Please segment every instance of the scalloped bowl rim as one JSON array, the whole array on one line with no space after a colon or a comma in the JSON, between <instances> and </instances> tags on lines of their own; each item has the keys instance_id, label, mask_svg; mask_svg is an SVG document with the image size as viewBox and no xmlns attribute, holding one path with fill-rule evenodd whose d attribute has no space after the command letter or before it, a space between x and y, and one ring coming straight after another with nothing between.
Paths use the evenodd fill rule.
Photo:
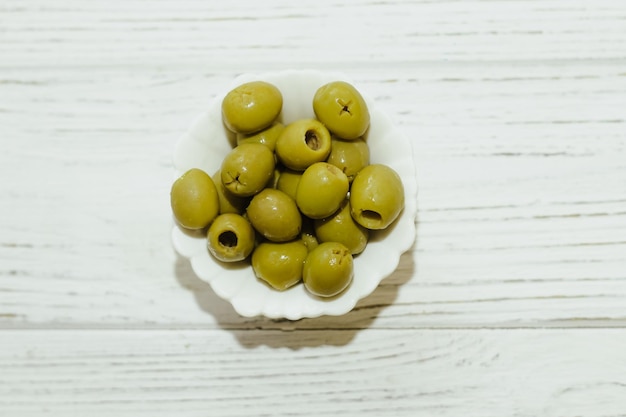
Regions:
<instances>
[{"instance_id":1,"label":"scalloped bowl rim","mask_svg":"<svg viewBox=\"0 0 626 417\"><path fill-rule=\"evenodd\" d=\"M346 314L354 308L358 301L374 292L382 280L392 274L398 267L401 255L411 248L416 238L417 188L416 168L410 141L394 124L386 113L355 83L343 73L308 70L285 70L272 72L240 74L222 92L213 98L208 108L197 117L186 132L179 138L174 151L173 162L176 177L192 167L201 168L211 175L218 170L222 159L231 147L231 142L221 119L221 102L226 93L236 86L248 81L263 80L274 84L282 91L284 103L280 119L285 123L301 118L315 117L311 105L313 94L318 87L330 81L341 80L351 83L361 92L370 110L371 124L367 133L372 163L386 163L396 170L402 179L405 190L405 207L397 219L387 230L373 232L364 252L354 257L354 279L348 289L338 296L330 299L323 299L309 294L301 283L281 293L271 288L255 276L249 263L225 264L214 259L209 253L206 246L206 236L183 230L173 221L171 232L172 243L177 253L189 260L195 274L202 280L210 284L215 293L225 300L229 301L238 314L245 317L264 316L275 319L283 318L293 320L329 315L336 316ZM392 139L394 146L387 146Z\"/></svg>"}]
</instances>

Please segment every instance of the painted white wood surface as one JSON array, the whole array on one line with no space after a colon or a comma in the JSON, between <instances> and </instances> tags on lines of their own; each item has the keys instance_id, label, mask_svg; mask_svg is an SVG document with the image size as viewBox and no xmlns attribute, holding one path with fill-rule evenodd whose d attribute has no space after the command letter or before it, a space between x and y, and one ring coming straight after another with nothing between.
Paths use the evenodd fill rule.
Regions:
<instances>
[{"instance_id":1,"label":"painted white wood surface","mask_svg":"<svg viewBox=\"0 0 626 417\"><path fill-rule=\"evenodd\" d=\"M626 416L626 41L626 4L621 0L312 2L264 1L2 1L0 8L0 415L261 415ZM313 67L345 71L378 100L413 140L420 184L418 237L414 250L403 257L398 271L348 315L292 322L240 317L193 274L187 262L174 254L169 241L171 152L179 134L225 83L241 72Z\"/></svg>"},{"instance_id":2,"label":"painted white wood surface","mask_svg":"<svg viewBox=\"0 0 626 417\"><path fill-rule=\"evenodd\" d=\"M0 356L0 369L3 383L0 387L0 402L6 415L45 415L52 411L59 415L259 416L294 415L482 416L623 416L626 385L623 369L615 363L622 360L626 334L618 329L502 330L391 330L342 332L330 331L283 331L251 330L224 332L210 330L145 330L140 332L119 330L49 331L8 331Z\"/></svg>"}]
</instances>

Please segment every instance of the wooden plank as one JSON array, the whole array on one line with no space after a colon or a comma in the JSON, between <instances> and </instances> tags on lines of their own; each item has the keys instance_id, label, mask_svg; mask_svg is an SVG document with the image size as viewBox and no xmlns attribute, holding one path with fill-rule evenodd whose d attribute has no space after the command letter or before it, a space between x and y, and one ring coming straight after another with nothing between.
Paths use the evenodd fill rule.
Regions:
<instances>
[{"instance_id":1,"label":"wooden plank","mask_svg":"<svg viewBox=\"0 0 626 417\"><path fill-rule=\"evenodd\" d=\"M421 416L552 416L575 415L614 417L626 415L626 379L624 373L626 333L621 330L598 329L594 330L506 330L404 331L382 330L350 331L192 331L5 331L0 334L0 410L6 415L100 415L141 416L145 415L216 416L272 415Z\"/></svg>"},{"instance_id":2,"label":"wooden plank","mask_svg":"<svg viewBox=\"0 0 626 417\"><path fill-rule=\"evenodd\" d=\"M626 71L626 8L623 0L469 1L300 2L232 0L227 3L165 0L91 1L4 0L0 6L0 416L126 416L308 416L553 416L626 417L626 332ZM420 187L418 238L413 249L402 257L398 270L348 315L296 321L243 318L194 275L188 262L175 254L168 240L172 220L168 204L172 146L194 116L238 73L284 68L329 68L346 72L384 107L412 140Z\"/></svg>"},{"instance_id":3,"label":"wooden plank","mask_svg":"<svg viewBox=\"0 0 626 417\"><path fill-rule=\"evenodd\" d=\"M497 65L485 72L476 67L441 66L396 73L392 81L376 70L362 73L362 82L413 139L420 191L418 239L413 253L403 257L398 272L344 320L313 321L307 326L372 326L410 327L568 326L572 323L591 325L624 324L626 207L625 130L619 104L626 91L618 68L585 63L562 74L559 67ZM5 135L16 140L1 141L4 177L13 179L2 184L5 198L2 219L0 323L5 327L51 325L166 326L248 326L251 321L239 318L192 274L188 264L173 253L168 237L171 220L166 196L172 177L170 155L177 136L207 99L230 78L224 75L199 76L190 70L162 76L151 82L139 81L143 75L104 70L93 78L71 80L72 71L58 70L51 79L34 70L8 76L18 81L1 86L12 106L0 116ZM66 88L78 91L107 91L96 96L63 95ZM255 319L253 326L274 327L274 322ZM40 123L27 123L36 114Z\"/></svg>"},{"instance_id":4,"label":"wooden plank","mask_svg":"<svg viewBox=\"0 0 626 417\"><path fill-rule=\"evenodd\" d=\"M534 1L472 1L460 2L400 1L345 4L330 0L298 4L270 1L260 4L247 1L230 1L228 9L216 4L188 1L174 3L161 1L151 6L141 0L115 3L68 1L53 5L41 0L25 2L11 0L3 2L3 39L0 50L5 66L44 68L52 66L106 67L161 66L188 66L237 69L294 65L318 66L328 62L349 69L354 65L387 67L409 63L440 61L576 61L582 58L610 61L623 58L625 36L623 31L624 5L620 0L583 1L573 3L566 0ZM175 58L164 62L164 56Z\"/></svg>"},{"instance_id":5,"label":"wooden plank","mask_svg":"<svg viewBox=\"0 0 626 417\"><path fill-rule=\"evenodd\" d=\"M285 6L276 0L255 6L236 0L226 8L205 3L160 1L154 8L143 2L20 2L11 0L3 2L0 50L0 195L0 328L76 327L281 328L368 328L625 326L626 282L626 133L623 109L626 104L624 5L619 1L570 2L564 1L375 2L367 5L341 5L331 1ZM415 249L403 257L398 271L347 317L304 321L296 324L240 318L191 272L188 263L174 254L169 242L170 215L166 196L172 179L171 154L177 136L238 71L318 67L320 62L333 62L333 69L345 70L383 106L412 139L419 178L419 230ZM364 29L353 38L339 36L345 16L361 18Z\"/></svg>"}]
</instances>

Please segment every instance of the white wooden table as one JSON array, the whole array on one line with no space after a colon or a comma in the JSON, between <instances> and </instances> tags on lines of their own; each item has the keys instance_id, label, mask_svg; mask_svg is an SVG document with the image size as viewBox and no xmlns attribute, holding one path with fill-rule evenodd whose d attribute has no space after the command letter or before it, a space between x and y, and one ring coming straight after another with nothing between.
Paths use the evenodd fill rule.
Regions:
<instances>
[{"instance_id":1,"label":"white wooden table","mask_svg":"<svg viewBox=\"0 0 626 417\"><path fill-rule=\"evenodd\" d=\"M91 1L1 0L0 11L0 415L117 416L626 416L626 3L622 0L311 2L279 1ZM415 249L402 257L399 269L348 315L296 321L241 318L196 275L171 248L169 194L173 145L194 116L237 74L285 68L333 69L347 73L385 108L412 139L419 178L419 227Z\"/></svg>"}]
</instances>

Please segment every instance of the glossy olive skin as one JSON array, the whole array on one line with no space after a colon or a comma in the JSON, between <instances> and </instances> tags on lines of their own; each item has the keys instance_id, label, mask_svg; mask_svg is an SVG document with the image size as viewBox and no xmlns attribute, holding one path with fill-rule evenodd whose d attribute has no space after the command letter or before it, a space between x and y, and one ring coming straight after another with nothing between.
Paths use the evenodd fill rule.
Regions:
<instances>
[{"instance_id":1,"label":"glossy olive skin","mask_svg":"<svg viewBox=\"0 0 626 417\"><path fill-rule=\"evenodd\" d=\"M202 229L209 225L219 213L219 201L218 192L214 183L210 176L205 172L197 168L192 168L179 177L172 185L170 193L170 201L172 210L177 223L184 228L193 230Z\"/></svg>"},{"instance_id":2,"label":"glossy olive skin","mask_svg":"<svg viewBox=\"0 0 626 417\"><path fill-rule=\"evenodd\" d=\"M270 180L266 186L266 188L278 188L277 186L281 173L281 169L277 166L276 165L272 176Z\"/></svg>"},{"instance_id":3,"label":"glossy olive skin","mask_svg":"<svg viewBox=\"0 0 626 417\"><path fill-rule=\"evenodd\" d=\"M228 129L234 132L244 134L249 134L260 131L270 126L277 118L282 110L283 100L281 92L277 87L270 83L262 81L252 81L238 86L227 93L222 102L222 118L225 125Z\"/></svg>"},{"instance_id":4,"label":"glossy olive skin","mask_svg":"<svg viewBox=\"0 0 626 417\"><path fill-rule=\"evenodd\" d=\"M337 295L344 291L352 281L354 273L353 257L350 253L349 249L340 243L336 242L324 242L308 253L304 263L303 272L302 276L305 287L310 293L320 297L332 297Z\"/></svg>"},{"instance_id":5,"label":"glossy olive skin","mask_svg":"<svg viewBox=\"0 0 626 417\"><path fill-rule=\"evenodd\" d=\"M318 219L330 216L338 209L348 193L349 187L349 182L347 176L338 168L326 162L319 162L312 165L304 171L300 180L296 193L296 202L299 209L304 215L313 219Z\"/></svg>"},{"instance_id":6,"label":"glossy olive skin","mask_svg":"<svg viewBox=\"0 0 626 417\"><path fill-rule=\"evenodd\" d=\"M311 219L305 216L302 216L302 229L300 234L300 238L307 248L309 252L316 248L320 243L315 233L314 220Z\"/></svg>"},{"instance_id":7,"label":"glossy olive skin","mask_svg":"<svg viewBox=\"0 0 626 417\"><path fill-rule=\"evenodd\" d=\"M240 145L244 143L258 143L262 144L266 146L273 152L275 149L275 145L278 138L280 134L281 134L285 127L281 122L275 122L269 127L259 132L249 135L241 134L237 134L237 145Z\"/></svg>"},{"instance_id":8,"label":"glossy olive skin","mask_svg":"<svg viewBox=\"0 0 626 417\"><path fill-rule=\"evenodd\" d=\"M250 202L246 211L248 219L255 229L257 231L267 239L274 242L282 242L294 239L299 235L302 225L302 218L294 200L285 193L277 189L267 188L254 196Z\"/></svg>"},{"instance_id":9,"label":"glossy olive skin","mask_svg":"<svg viewBox=\"0 0 626 417\"><path fill-rule=\"evenodd\" d=\"M255 249L252 255L251 260L252 265L255 275L276 290L283 291L297 284L301 281L305 257L308 255L308 250L302 241L298 240L292 241L279 243L273 242L263 242Z\"/></svg>"},{"instance_id":10,"label":"glossy olive skin","mask_svg":"<svg viewBox=\"0 0 626 417\"><path fill-rule=\"evenodd\" d=\"M355 139L363 135L369 127L370 119L369 110L365 101L359 91L352 85L343 81L334 81L324 85L317 90L313 99L313 108L316 116L331 132L337 136L347 140Z\"/></svg>"},{"instance_id":11,"label":"glossy olive skin","mask_svg":"<svg viewBox=\"0 0 626 417\"><path fill-rule=\"evenodd\" d=\"M249 198L237 196L233 194L225 187L221 181L221 174L219 170L214 173L212 178L218 192L219 204L219 214L232 213L240 214L244 212L249 202Z\"/></svg>"},{"instance_id":12,"label":"glossy olive skin","mask_svg":"<svg viewBox=\"0 0 626 417\"><path fill-rule=\"evenodd\" d=\"M298 171L303 171L309 166L314 163L326 160L331 150L331 137L329 131L322 123L315 119L301 119L288 124L277 139L276 143L275 152L278 159L285 167Z\"/></svg>"},{"instance_id":13,"label":"glossy olive skin","mask_svg":"<svg viewBox=\"0 0 626 417\"><path fill-rule=\"evenodd\" d=\"M321 242L337 242L341 243L349 249L352 255L356 255L362 252L366 247L369 236L369 230L354 221L351 214L349 201L346 199L339 210L327 218L315 220L314 229L317 239Z\"/></svg>"},{"instance_id":14,"label":"glossy olive skin","mask_svg":"<svg viewBox=\"0 0 626 417\"><path fill-rule=\"evenodd\" d=\"M331 143L331 151L326 161L338 167L347 175L349 182L352 182L356 173L369 164L370 156L369 147L363 138L359 138L352 140L344 140L333 136Z\"/></svg>"},{"instance_id":15,"label":"glossy olive skin","mask_svg":"<svg viewBox=\"0 0 626 417\"><path fill-rule=\"evenodd\" d=\"M296 199L296 194L298 185L302 176L302 172L288 169L285 169L281 171L276 184L276 188L288 194L291 198Z\"/></svg>"},{"instance_id":16,"label":"glossy olive skin","mask_svg":"<svg viewBox=\"0 0 626 417\"><path fill-rule=\"evenodd\" d=\"M262 190L274 176L275 162L274 155L268 147L258 143L247 143L238 146L231 150L225 157L222 162L220 170L221 181L228 191L235 195L242 197L252 196Z\"/></svg>"},{"instance_id":17,"label":"glossy olive skin","mask_svg":"<svg viewBox=\"0 0 626 417\"><path fill-rule=\"evenodd\" d=\"M396 171L386 165L380 164L372 164L362 169L355 177L351 187L350 196L351 213L356 222L369 229L377 230L387 228L398 216L404 207L405 200L403 183Z\"/></svg>"},{"instance_id":18,"label":"glossy olive skin","mask_svg":"<svg viewBox=\"0 0 626 417\"><path fill-rule=\"evenodd\" d=\"M253 228L249 222L243 216L233 213L227 213L217 216L210 226L207 233L207 245L210 253L217 259L223 262L237 262L246 259L253 251L255 244L255 233Z\"/></svg>"}]
</instances>

